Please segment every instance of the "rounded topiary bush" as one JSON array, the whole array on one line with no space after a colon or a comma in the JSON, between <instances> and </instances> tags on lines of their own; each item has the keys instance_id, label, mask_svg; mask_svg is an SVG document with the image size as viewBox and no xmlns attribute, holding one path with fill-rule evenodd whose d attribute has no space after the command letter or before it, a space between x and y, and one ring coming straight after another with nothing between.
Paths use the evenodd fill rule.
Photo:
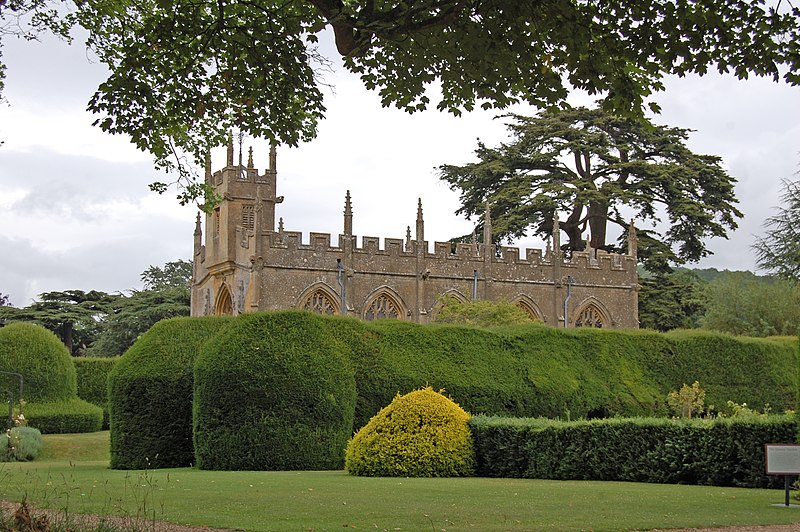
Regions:
<instances>
[{"instance_id":1,"label":"rounded topiary bush","mask_svg":"<svg viewBox=\"0 0 800 532\"><path fill-rule=\"evenodd\" d=\"M341 469L346 442L352 432L356 395L354 374L345 352L345 343L336 340L326 325L339 318L324 317L305 312L256 313L239 316L231 325L205 345L195 364L194 413L194 428L196 463L202 469L227 470L286 470Z\"/></svg>"},{"instance_id":2,"label":"rounded topiary bush","mask_svg":"<svg viewBox=\"0 0 800 532\"><path fill-rule=\"evenodd\" d=\"M76 379L76 371L68 350L58 337L50 331L36 324L23 322L15 322L0 328L0 371L19 373L24 377L24 399L28 402L51 402L71 399L77 395Z\"/></svg>"},{"instance_id":3,"label":"rounded topiary bush","mask_svg":"<svg viewBox=\"0 0 800 532\"><path fill-rule=\"evenodd\" d=\"M117 362L108 376L109 404L111 439L111 467L117 469L130 469L184 467L194 463L192 426L193 365L201 346L229 323L232 318L214 317L180 317L160 321L139 338Z\"/></svg>"},{"instance_id":4,"label":"rounded topiary bush","mask_svg":"<svg viewBox=\"0 0 800 532\"><path fill-rule=\"evenodd\" d=\"M468 476L473 474L475 461L472 436L467 423L471 416L450 399L427 387L395 398L390 404L375 415L349 442L346 450L345 467L351 474L365 476L398 476L423 477Z\"/></svg>"},{"instance_id":5,"label":"rounded topiary bush","mask_svg":"<svg viewBox=\"0 0 800 532\"><path fill-rule=\"evenodd\" d=\"M14 322L0 329L0 371L18 373L23 376L23 398L26 403L24 414L29 426L39 429L43 433L63 433L94 432L102 428L103 416L102 409L77 397L76 370L71 356L61 340L50 331L36 324L21 322ZM2 385L16 392L18 385L17 380L10 376L3 376Z\"/></svg>"}]
</instances>

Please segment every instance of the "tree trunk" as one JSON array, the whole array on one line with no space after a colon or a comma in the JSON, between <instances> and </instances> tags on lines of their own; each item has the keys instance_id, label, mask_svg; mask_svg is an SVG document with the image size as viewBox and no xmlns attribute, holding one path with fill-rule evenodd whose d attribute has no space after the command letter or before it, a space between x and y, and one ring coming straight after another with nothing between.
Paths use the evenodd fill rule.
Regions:
<instances>
[{"instance_id":1,"label":"tree trunk","mask_svg":"<svg viewBox=\"0 0 800 532\"><path fill-rule=\"evenodd\" d=\"M579 203L574 206L573 211L564 223L561 225L561 229L566 233L568 240L566 246L561 246L571 251L581 251L586 248L582 236L580 222L583 211L583 204Z\"/></svg>"},{"instance_id":2,"label":"tree trunk","mask_svg":"<svg viewBox=\"0 0 800 532\"><path fill-rule=\"evenodd\" d=\"M590 230L590 246L594 249L605 249L606 244L605 242L607 226L608 210L608 201L594 200L589 203L587 219Z\"/></svg>"}]
</instances>

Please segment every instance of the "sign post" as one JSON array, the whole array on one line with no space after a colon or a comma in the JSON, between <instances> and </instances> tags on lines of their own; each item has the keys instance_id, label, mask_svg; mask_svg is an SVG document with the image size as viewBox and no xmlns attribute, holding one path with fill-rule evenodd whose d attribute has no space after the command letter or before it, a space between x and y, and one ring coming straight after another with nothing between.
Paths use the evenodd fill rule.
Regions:
<instances>
[{"instance_id":1,"label":"sign post","mask_svg":"<svg viewBox=\"0 0 800 532\"><path fill-rule=\"evenodd\" d=\"M790 477L794 475L800 475L800 444L765 444L766 470L766 475L783 475L785 480L785 506L790 507Z\"/></svg>"}]
</instances>

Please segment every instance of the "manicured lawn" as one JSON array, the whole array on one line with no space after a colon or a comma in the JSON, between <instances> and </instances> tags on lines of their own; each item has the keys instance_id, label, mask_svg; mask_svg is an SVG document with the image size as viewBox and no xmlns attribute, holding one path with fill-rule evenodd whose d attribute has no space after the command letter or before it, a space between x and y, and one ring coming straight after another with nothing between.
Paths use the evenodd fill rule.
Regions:
<instances>
[{"instance_id":1,"label":"manicured lawn","mask_svg":"<svg viewBox=\"0 0 800 532\"><path fill-rule=\"evenodd\" d=\"M26 495L34 504L86 513L143 515L173 522L249 530L341 530L345 528L380 530L622 530L800 522L800 510L770 506L783 501L783 491L604 482L573 482L476 478L456 479L358 478L339 472L219 472L178 469L147 471L112 471L98 457L98 442L107 442L107 432L93 435L47 436L46 445L59 440L63 449L79 449L71 466L53 445L44 458L29 464L0 464L0 499L17 500ZM81 447L75 442L85 438L95 443ZM62 441L73 439L74 446Z\"/></svg>"}]
</instances>

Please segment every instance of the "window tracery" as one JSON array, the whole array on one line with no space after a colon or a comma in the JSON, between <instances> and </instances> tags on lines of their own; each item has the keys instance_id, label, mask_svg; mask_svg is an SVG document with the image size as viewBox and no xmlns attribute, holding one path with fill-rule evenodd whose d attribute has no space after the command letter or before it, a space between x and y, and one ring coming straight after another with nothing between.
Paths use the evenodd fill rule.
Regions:
<instances>
[{"instance_id":1,"label":"window tracery","mask_svg":"<svg viewBox=\"0 0 800 532\"><path fill-rule=\"evenodd\" d=\"M303 306L303 309L320 314L334 315L339 313L335 303L330 296L330 295L321 289L316 289L307 296Z\"/></svg>"},{"instance_id":2,"label":"window tracery","mask_svg":"<svg viewBox=\"0 0 800 532\"><path fill-rule=\"evenodd\" d=\"M386 319L398 319L401 315L401 311L397 302L390 295L383 293L371 301L371 303L365 313L365 320Z\"/></svg>"},{"instance_id":3,"label":"window tracery","mask_svg":"<svg viewBox=\"0 0 800 532\"><path fill-rule=\"evenodd\" d=\"M605 328L605 319L602 313L596 305L590 304L581 311L575 322L575 327L584 327Z\"/></svg>"}]
</instances>

